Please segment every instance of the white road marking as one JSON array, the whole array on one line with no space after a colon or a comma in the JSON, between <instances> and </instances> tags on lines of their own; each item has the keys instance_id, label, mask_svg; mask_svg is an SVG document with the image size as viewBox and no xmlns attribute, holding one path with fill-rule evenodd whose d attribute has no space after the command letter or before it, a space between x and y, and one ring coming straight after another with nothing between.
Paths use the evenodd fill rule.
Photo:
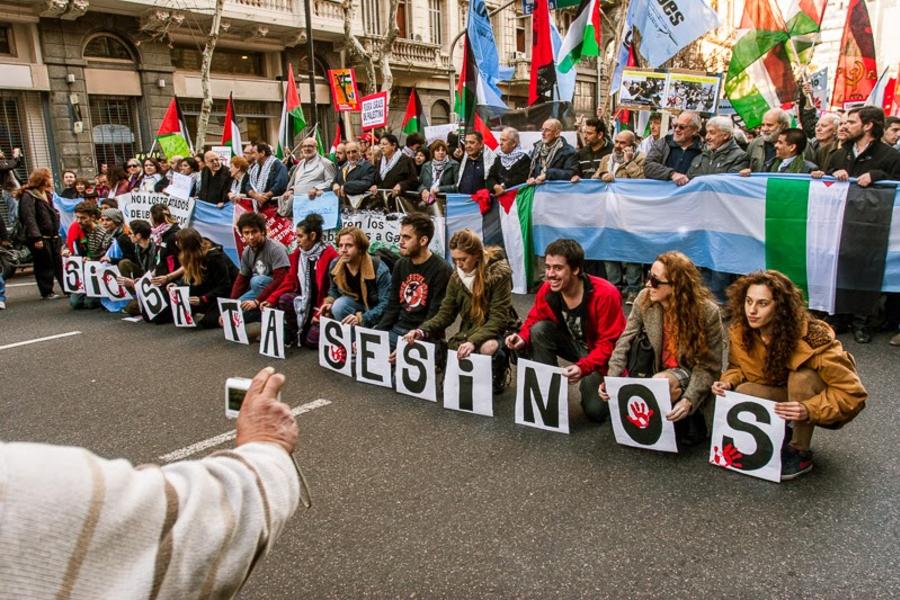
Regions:
<instances>
[{"instance_id":1,"label":"white road marking","mask_svg":"<svg viewBox=\"0 0 900 600\"><path fill-rule=\"evenodd\" d=\"M197 453L235 439L236 437L236 429L207 439L158 457L158 461L162 463L167 463L181 460ZM332 402L324 399L317 399L317 400L300 405L291 410L292 414L296 416L309 412L315 409L329 405Z\"/></svg>"},{"instance_id":2,"label":"white road marking","mask_svg":"<svg viewBox=\"0 0 900 600\"><path fill-rule=\"evenodd\" d=\"M8 283L7 282L6 287L10 288L14 287L18 287L31 286L36 285L36 282L28 282L26 283Z\"/></svg>"},{"instance_id":3,"label":"white road marking","mask_svg":"<svg viewBox=\"0 0 900 600\"><path fill-rule=\"evenodd\" d=\"M0 346L0 350L4 350L46 341L82 334L82 331L72 331L64 333L30 340L28 340Z\"/></svg>"}]
</instances>

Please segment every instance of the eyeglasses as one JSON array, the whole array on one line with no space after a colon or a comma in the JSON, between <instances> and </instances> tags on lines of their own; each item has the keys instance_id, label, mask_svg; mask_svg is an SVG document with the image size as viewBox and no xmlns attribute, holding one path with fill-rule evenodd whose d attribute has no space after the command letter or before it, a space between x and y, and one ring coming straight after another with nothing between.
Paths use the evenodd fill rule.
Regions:
<instances>
[{"instance_id":1,"label":"eyeglasses","mask_svg":"<svg viewBox=\"0 0 900 600\"><path fill-rule=\"evenodd\" d=\"M682 129L688 129L692 127L691 125L677 124L673 124L673 129L681 130Z\"/></svg>"},{"instance_id":2,"label":"eyeglasses","mask_svg":"<svg viewBox=\"0 0 900 600\"><path fill-rule=\"evenodd\" d=\"M661 280L651 273L648 278L648 282L651 288L656 289L663 285L670 285L673 283L670 281Z\"/></svg>"},{"instance_id":3,"label":"eyeglasses","mask_svg":"<svg viewBox=\"0 0 900 600\"><path fill-rule=\"evenodd\" d=\"M137 164L132 163L127 165L128 168L135 168L140 166L141 165Z\"/></svg>"},{"instance_id":4,"label":"eyeglasses","mask_svg":"<svg viewBox=\"0 0 900 600\"><path fill-rule=\"evenodd\" d=\"M300 147L303 149L311 149L315 150L317 146L313 145L304 145Z\"/></svg>"}]
</instances>

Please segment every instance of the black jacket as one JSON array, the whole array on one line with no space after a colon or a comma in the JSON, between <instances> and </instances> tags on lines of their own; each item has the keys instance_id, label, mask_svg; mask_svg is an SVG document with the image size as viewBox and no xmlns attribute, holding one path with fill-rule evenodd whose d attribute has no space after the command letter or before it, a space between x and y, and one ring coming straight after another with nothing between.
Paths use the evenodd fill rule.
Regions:
<instances>
[{"instance_id":1,"label":"black jacket","mask_svg":"<svg viewBox=\"0 0 900 600\"><path fill-rule=\"evenodd\" d=\"M368 191L375 182L375 169L373 165L366 160L360 160L353 169L347 172L346 179L344 173L348 166L346 165L337 171L335 178L334 183L343 186L345 194L350 195L356 195L368 192Z\"/></svg>"},{"instance_id":2,"label":"black jacket","mask_svg":"<svg viewBox=\"0 0 900 600\"><path fill-rule=\"evenodd\" d=\"M576 172L576 150L562 137L562 147L558 150L551 163L548 165L545 180L564 180L568 181ZM529 177L536 177L542 173L543 169L539 161L533 160L533 168L530 170ZM537 142L532 153L532 159L539 153L542 142Z\"/></svg>"},{"instance_id":3,"label":"black jacket","mask_svg":"<svg viewBox=\"0 0 900 600\"><path fill-rule=\"evenodd\" d=\"M51 203L33 195L30 191L24 191L19 200L19 218L28 240L34 242L46 237L58 237L60 229L60 214Z\"/></svg>"},{"instance_id":4,"label":"black jacket","mask_svg":"<svg viewBox=\"0 0 900 600\"><path fill-rule=\"evenodd\" d=\"M174 224L162 235L160 243L157 248L157 259L154 271L154 276L159 276L166 275L176 270L180 267L179 254L175 240L175 235L180 229L177 224Z\"/></svg>"},{"instance_id":5,"label":"black jacket","mask_svg":"<svg viewBox=\"0 0 900 600\"><path fill-rule=\"evenodd\" d=\"M497 157L491 167L487 179L487 187L493 194L493 190L496 185L502 185L507 189L522 184L527 180L531 166L531 159L527 154L523 154L509 169L504 168L500 156Z\"/></svg>"},{"instance_id":6,"label":"black jacket","mask_svg":"<svg viewBox=\"0 0 900 600\"><path fill-rule=\"evenodd\" d=\"M122 258L110 260L111 263L115 264L122 260L128 260L137 263L138 259L135 245L128 234L124 232L124 229L120 227L113 233L113 237L116 241L122 253Z\"/></svg>"},{"instance_id":7,"label":"black jacket","mask_svg":"<svg viewBox=\"0 0 900 600\"><path fill-rule=\"evenodd\" d=\"M189 296L199 296L203 302L215 303L217 298L229 298L234 279L233 270L229 268L227 256L219 248L214 247L206 254L203 266L203 279L198 285L189 285Z\"/></svg>"},{"instance_id":8,"label":"black jacket","mask_svg":"<svg viewBox=\"0 0 900 600\"><path fill-rule=\"evenodd\" d=\"M375 165L375 184L378 189L391 189L397 185L401 186L401 193L410 190L414 191L418 189L419 181L416 166L414 160L405 155L401 155L397 163L385 174L384 178L381 177L379 165Z\"/></svg>"},{"instance_id":9,"label":"black jacket","mask_svg":"<svg viewBox=\"0 0 900 600\"><path fill-rule=\"evenodd\" d=\"M595 152L590 146L585 146L576 153L576 167L575 174L584 179L592 178L598 169L603 158L613 152L613 144L607 140L605 145Z\"/></svg>"},{"instance_id":10,"label":"black jacket","mask_svg":"<svg viewBox=\"0 0 900 600\"><path fill-rule=\"evenodd\" d=\"M229 171L223 167L214 175L208 167L205 167L201 174L200 188L197 197L199 200L214 204L227 203L228 199L227 195L230 191L231 179Z\"/></svg>"},{"instance_id":11,"label":"black jacket","mask_svg":"<svg viewBox=\"0 0 900 600\"><path fill-rule=\"evenodd\" d=\"M854 158L853 151L854 142L850 141L844 143L842 147L836 151L830 162L828 174L832 174L841 170L846 170L850 177L858 177L868 172L873 181L888 179L900 179L900 153L880 140L875 140L858 156Z\"/></svg>"}]
</instances>

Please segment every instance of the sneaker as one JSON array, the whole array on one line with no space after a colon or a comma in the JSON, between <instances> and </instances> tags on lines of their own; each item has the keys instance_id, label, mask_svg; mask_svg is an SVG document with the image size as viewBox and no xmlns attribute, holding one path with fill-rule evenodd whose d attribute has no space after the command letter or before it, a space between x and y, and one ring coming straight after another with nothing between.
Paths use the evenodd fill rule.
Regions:
<instances>
[{"instance_id":1,"label":"sneaker","mask_svg":"<svg viewBox=\"0 0 900 600\"><path fill-rule=\"evenodd\" d=\"M858 327L853 329L853 336L855 341L860 344L866 344L872 342L872 337L871 333L867 327Z\"/></svg>"},{"instance_id":2,"label":"sneaker","mask_svg":"<svg viewBox=\"0 0 900 600\"><path fill-rule=\"evenodd\" d=\"M813 469L812 454L810 451L801 451L789 446L782 451L782 468L781 481L791 480L801 475L809 472Z\"/></svg>"},{"instance_id":3,"label":"sneaker","mask_svg":"<svg viewBox=\"0 0 900 600\"><path fill-rule=\"evenodd\" d=\"M896 334L890 339L889 344L892 346L900 346L900 332Z\"/></svg>"},{"instance_id":4,"label":"sneaker","mask_svg":"<svg viewBox=\"0 0 900 600\"><path fill-rule=\"evenodd\" d=\"M4 301L0 301L0 310L4 310L6 309L6 305Z\"/></svg>"},{"instance_id":5,"label":"sneaker","mask_svg":"<svg viewBox=\"0 0 900 600\"><path fill-rule=\"evenodd\" d=\"M511 368L507 362L502 371L493 377L493 394L498 395L504 392L511 382Z\"/></svg>"},{"instance_id":6,"label":"sneaker","mask_svg":"<svg viewBox=\"0 0 900 600\"><path fill-rule=\"evenodd\" d=\"M60 298L59 294L53 293L51 291L51 293L47 295L42 297L42 300L54 300Z\"/></svg>"}]
</instances>

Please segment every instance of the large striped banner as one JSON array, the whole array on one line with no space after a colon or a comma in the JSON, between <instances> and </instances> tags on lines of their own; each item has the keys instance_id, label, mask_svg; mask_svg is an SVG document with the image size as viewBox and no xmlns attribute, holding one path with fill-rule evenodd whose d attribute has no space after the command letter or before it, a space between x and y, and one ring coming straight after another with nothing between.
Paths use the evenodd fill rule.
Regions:
<instances>
[{"instance_id":1,"label":"large striped banner","mask_svg":"<svg viewBox=\"0 0 900 600\"><path fill-rule=\"evenodd\" d=\"M649 263L662 251L681 250L700 266L723 272L742 274L765 268L782 270L804 289L812 308L834 313L869 310L872 294L881 291L900 292L900 200L895 183L864 188L850 183L779 174L744 177L729 175L699 177L680 188L669 182L646 180L618 180L610 184L592 180L577 183L551 182L535 187L525 186L498 200L502 237L484 235L484 241L504 244L514 272L514 292L525 293L532 276L529 252L539 256L551 241L561 238L576 239L585 249L587 259ZM467 196L451 195L448 199L447 236L466 226L483 233L486 220Z\"/></svg>"}]
</instances>

